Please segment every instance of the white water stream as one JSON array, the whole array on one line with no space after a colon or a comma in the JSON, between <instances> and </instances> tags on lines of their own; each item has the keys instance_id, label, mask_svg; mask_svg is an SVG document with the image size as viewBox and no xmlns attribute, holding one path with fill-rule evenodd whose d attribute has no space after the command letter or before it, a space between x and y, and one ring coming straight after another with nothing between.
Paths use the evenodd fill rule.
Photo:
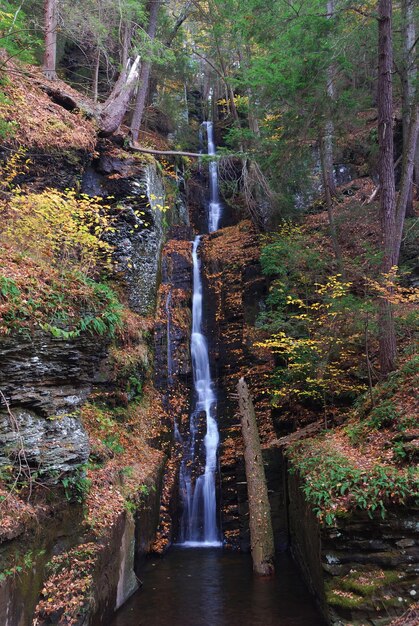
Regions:
<instances>
[{"instance_id":1,"label":"white water stream","mask_svg":"<svg viewBox=\"0 0 419 626\"><path fill-rule=\"evenodd\" d=\"M203 290L200 263L198 252L200 236L194 239L192 252L193 264L193 290L191 352L195 400L190 419L189 439L185 444L184 455L180 472L181 494L183 505L183 513L181 525L181 539L184 545L192 547L213 546L221 545L217 521L216 490L217 453L219 441L219 435L216 417L216 398L211 377L208 347L207 341L202 331L203 307ZM221 214L221 205L219 201L217 164L215 160L210 163L209 173L210 177L210 189L208 223L209 233L217 230ZM196 471L196 461L199 456L199 424L201 416L205 416L206 433L203 440L205 451L205 464L203 473L194 479L194 470ZM215 155L215 150L212 122L205 122L208 141L208 155Z\"/></svg>"}]
</instances>

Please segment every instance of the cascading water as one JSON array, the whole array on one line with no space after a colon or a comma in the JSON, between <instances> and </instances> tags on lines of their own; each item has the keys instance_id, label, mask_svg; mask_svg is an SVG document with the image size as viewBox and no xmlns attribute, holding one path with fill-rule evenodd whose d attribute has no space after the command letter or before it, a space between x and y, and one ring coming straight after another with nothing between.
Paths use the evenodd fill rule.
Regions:
<instances>
[{"instance_id":1,"label":"cascading water","mask_svg":"<svg viewBox=\"0 0 419 626\"><path fill-rule=\"evenodd\" d=\"M186 443L180 473L181 493L183 505L183 512L181 526L181 539L185 546L216 546L221 545L217 520L215 483L217 464L217 452L219 441L219 435L216 417L216 397L211 378L208 347L206 339L202 331L203 305L203 291L198 250L201 236L197 236L193 243L192 257L193 261L193 289L191 351L195 401L190 418L189 438ZM218 177L217 164L215 160L210 163L210 191L208 221L209 233L217 230L221 212L221 207L218 194ZM201 415L205 415L206 433L204 438L205 456L204 472L193 481L198 455L198 430ZM212 122L206 122L209 155L215 155Z\"/></svg>"},{"instance_id":2,"label":"cascading water","mask_svg":"<svg viewBox=\"0 0 419 626\"><path fill-rule=\"evenodd\" d=\"M209 232L217 231L218 227L221 214L221 205L219 200L218 177L218 167L216 159L210 161L209 169L210 189L210 197L208 221L208 228ZM208 155L212 156L216 154L214 139L213 122L205 122L204 124L207 130L208 146Z\"/></svg>"}]
</instances>

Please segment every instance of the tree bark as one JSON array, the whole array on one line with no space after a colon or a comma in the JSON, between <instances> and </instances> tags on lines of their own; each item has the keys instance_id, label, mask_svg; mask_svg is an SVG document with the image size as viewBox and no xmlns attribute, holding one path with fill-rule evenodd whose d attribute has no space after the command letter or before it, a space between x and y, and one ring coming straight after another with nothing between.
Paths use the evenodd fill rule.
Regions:
<instances>
[{"instance_id":1,"label":"tree bark","mask_svg":"<svg viewBox=\"0 0 419 626\"><path fill-rule=\"evenodd\" d=\"M177 18L172 30L166 39L165 45L170 48L180 28L190 14L193 7L193 0L188 0Z\"/></svg>"},{"instance_id":2,"label":"tree bark","mask_svg":"<svg viewBox=\"0 0 419 626\"><path fill-rule=\"evenodd\" d=\"M419 105L415 104L411 110L410 121L406 143L404 147L401 184L396 207L396 227L395 250L394 255L395 265L398 265L405 218L408 213L408 205L411 193L415 156L419 141L418 137L419 133Z\"/></svg>"},{"instance_id":3,"label":"tree bark","mask_svg":"<svg viewBox=\"0 0 419 626\"><path fill-rule=\"evenodd\" d=\"M329 107L328 116L324 129L324 151L323 155L325 171L324 177L327 182L327 186L331 197L336 196L336 187L334 173L334 137L335 131L332 116L332 110L334 107L336 98L335 75L335 67L333 63L327 67L327 83L326 88ZM334 19L335 13L335 0L328 0L327 5L327 18L330 20Z\"/></svg>"},{"instance_id":4,"label":"tree bark","mask_svg":"<svg viewBox=\"0 0 419 626\"><path fill-rule=\"evenodd\" d=\"M380 212L383 259L381 269L383 275L388 275L392 268L397 262L395 246L396 238L396 217L395 184L393 161L393 121L392 76L393 55L392 42L392 0L379 0L378 5L378 131L379 150ZM397 352L393 308L391 302L384 297L380 299L379 312L379 356L381 372L384 377L395 369Z\"/></svg>"},{"instance_id":5,"label":"tree bark","mask_svg":"<svg viewBox=\"0 0 419 626\"><path fill-rule=\"evenodd\" d=\"M327 153L326 138L320 138L320 158L321 162L322 178L325 194L325 198L329 224L329 231L338 268L343 278L345 277L345 273L342 254L340 246L335 222L333 214L333 203L332 192L330 188L330 176L328 176L327 163Z\"/></svg>"},{"instance_id":6,"label":"tree bark","mask_svg":"<svg viewBox=\"0 0 419 626\"><path fill-rule=\"evenodd\" d=\"M141 126L148 89L150 73L152 64L150 60L147 60L142 64L140 76L140 82L135 107L131 123L131 135L134 142L138 140L139 131ZM161 0L152 0L150 10L148 32L148 36L151 42L154 41L157 28L158 13L161 2Z\"/></svg>"},{"instance_id":7,"label":"tree bark","mask_svg":"<svg viewBox=\"0 0 419 626\"><path fill-rule=\"evenodd\" d=\"M130 147L132 150L143 153L161 156L184 156L194 158L202 158L202 153L198 153L183 151L161 150L157 150L143 147L136 145L131 144Z\"/></svg>"},{"instance_id":8,"label":"tree bark","mask_svg":"<svg viewBox=\"0 0 419 626\"><path fill-rule=\"evenodd\" d=\"M123 85L118 81L112 93L106 101L101 109L99 120L100 134L103 136L108 136L115 132L121 123L126 112L130 100L133 94L137 80L138 80L140 58L138 55L129 71L126 81Z\"/></svg>"},{"instance_id":9,"label":"tree bark","mask_svg":"<svg viewBox=\"0 0 419 626\"><path fill-rule=\"evenodd\" d=\"M256 574L264 576L271 576L274 572L274 543L270 508L261 448L255 413L252 400L245 379L241 378L237 386L243 438L245 448L244 453L249 503L249 520L253 569Z\"/></svg>"},{"instance_id":10,"label":"tree bark","mask_svg":"<svg viewBox=\"0 0 419 626\"><path fill-rule=\"evenodd\" d=\"M401 0L402 22L403 53L402 76L402 107L403 129L403 151L406 152L409 140L409 134L412 112L415 100L417 71L416 58L416 32L414 10L414 0ZM413 175L409 187L406 203L406 214L413 217ZM416 173L417 182L419 178L419 169ZM419 166L418 162L416 170Z\"/></svg>"},{"instance_id":11,"label":"tree bark","mask_svg":"<svg viewBox=\"0 0 419 626\"><path fill-rule=\"evenodd\" d=\"M43 64L43 72L46 77L51 80L55 80L57 78L56 69L56 56L57 34L57 25L58 21L57 8L57 0L45 0L44 11L44 38L45 46Z\"/></svg>"},{"instance_id":12,"label":"tree bark","mask_svg":"<svg viewBox=\"0 0 419 626\"><path fill-rule=\"evenodd\" d=\"M92 85L93 89L92 88L93 94L93 99L95 103L98 101L98 86L99 80L100 58L100 48L98 47L96 51L95 62L94 68Z\"/></svg>"}]
</instances>

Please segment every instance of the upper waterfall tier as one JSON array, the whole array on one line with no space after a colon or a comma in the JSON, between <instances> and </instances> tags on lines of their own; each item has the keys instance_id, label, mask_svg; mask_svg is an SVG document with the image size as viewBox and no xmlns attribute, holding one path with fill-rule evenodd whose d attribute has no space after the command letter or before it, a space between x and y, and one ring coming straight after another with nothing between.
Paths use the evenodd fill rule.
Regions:
<instances>
[{"instance_id":1,"label":"upper waterfall tier","mask_svg":"<svg viewBox=\"0 0 419 626\"><path fill-rule=\"evenodd\" d=\"M222 210L219 198L218 167L217 161L215 159L210 161L209 170L209 183L210 181L209 193L208 231L211 232L218 230ZM215 147L213 122L204 122L207 132L207 151L208 155L213 156L216 154Z\"/></svg>"}]
</instances>

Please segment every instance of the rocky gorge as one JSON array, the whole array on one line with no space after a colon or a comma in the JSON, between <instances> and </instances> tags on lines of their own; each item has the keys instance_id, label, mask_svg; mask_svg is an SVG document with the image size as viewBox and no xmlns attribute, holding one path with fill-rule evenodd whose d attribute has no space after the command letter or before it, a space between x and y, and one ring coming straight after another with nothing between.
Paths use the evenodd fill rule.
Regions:
<instances>
[{"instance_id":1,"label":"rocky gorge","mask_svg":"<svg viewBox=\"0 0 419 626\"><path fill-rule=\"evenodd\" d=\"M146 556L165 553L179 540L182 504L178 486L184 441L190 430L190 412L194 397L191 345L193 278L192 239L205 229L209 180L205 163L198 166L177 158L175 168L125 148L118 138L97 140L89 121L81 120L87 139L74 151L64 144L45 166L45 156L31 156L17 182L28 193L71 187L85 198L100 197L101 211L113 219L102 239L113 249L109 283L119 297L121 322L111 333L88 332L56 318L48 327L26 323L0 335L0 452L2 523L1 534L0 615L6 626L80 625L106 626L142 583ZM273 407L266 384L279 360L265 344L270 331L259 322L274 281L262 268L261 253L265 243L258 227L241 208L225 201L220 229L202 235L199 250L205 307L203 323L217 399L217 418L219 433L216 492L219 529L225 551L250 551L249 510L236 386L239 378L245 376L253 397L262 449L277 554L290 550L319 608L322 621L335 626L388 625L416 599L419 556L417 541L417 510L412 498L390 505L386 513L348 508L329 525L319 518L305 488L305 476L288 452L290 445L308 440L323 430L324 416L317 408L311 412L304 404L295 411ZM74 114L51 102L33 82L29 88L67 124L76 124ZM88 302L83 305L82 320L102 319ZM332 411L325 419L338 428L344 418ZM321 227L314 212L312 231L320 238ZM201 413L196 430L205 438L205 424ZM1 305L9 297L2 282Z\"/></svg>"}]
</instances>

